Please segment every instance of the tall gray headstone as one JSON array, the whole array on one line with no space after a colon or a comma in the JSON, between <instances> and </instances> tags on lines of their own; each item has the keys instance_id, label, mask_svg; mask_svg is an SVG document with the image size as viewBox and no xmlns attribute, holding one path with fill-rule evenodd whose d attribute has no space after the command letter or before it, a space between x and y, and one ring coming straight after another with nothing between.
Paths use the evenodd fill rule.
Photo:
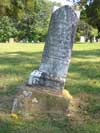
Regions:
<instances>
[{"instance_id":1,"label":"tall gray headstone","mask_svg":"<svg viewBox=\"0 0 100 133\"><path fill-rule=\"evenodd\" d=\"M64 87L64 85L67 73L68 73L68 69L70 61L73 44L75 36L76 29L78 20L78 18L75 11L70 7L68 6L63 6L55 11L52 15L48 32L47 38L46 38L44 50L41 63L39 69L40 70L35 70L31 73L27 84L32 86L37 85L50 87L55 89L62 90Z\"/></svg>"}]
</instances>

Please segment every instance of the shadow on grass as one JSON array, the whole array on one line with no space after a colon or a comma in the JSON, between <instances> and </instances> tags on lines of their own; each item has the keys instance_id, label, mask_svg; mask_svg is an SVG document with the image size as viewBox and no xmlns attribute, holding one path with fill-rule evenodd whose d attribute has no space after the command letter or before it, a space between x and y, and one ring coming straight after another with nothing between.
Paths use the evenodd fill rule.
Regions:
<instances>
[{"instance_id":1,"label":"shadow on grass","mask_svg":"<svg viewBox=\"0 0 100 133\"><path fill-rule=\"evenodd\" d=\"M3 66L0 70L0 75L5 74L5 75L8 74L14 74L12 75L17 74L22 75L26 73L28 73L32 71L32 69L37 69L37 68L39 65L41 58L41 54L43 53L39 52L34 53L22 52L9 52L5 53L1 58L0 56L0 65L7 66L3 68ZM82 61L80 62L74 62L74 63L72 62L70 66L70 70L69 68L70 73L77 72L81 74L83 78L85 75L88 79L89 77L92 78L99 78L99 73L97 73L98 69L95 69L99 67L99 62L95 61L96 62L92 61L94 62L86 61ZM100 55L100 51L99 49L97 50L92 50L82 51L84 50L80 51L74 51L72 57L75 58L87 58L89 59L93 57L91 56L96 56L96 57Z\"/></svg>"},{"instance_id":2,"label":"shadow on grass","mask_svg":"<svg viewBox=\"0 0 100 133\"><path fill-rule=\"evenodd\" d=\"M63 133L61 132L66 133L66 130L70 132L68 133L75 133L70 131L73 131L71 125L71 123L67 120L69 119L65 118L62 120L58 121L53 119L52 120L49 118L45 118L47 119L42 119L30 121L24 121L26 120L22 121L23 120L19 121L20 120L16 121L12 120L11 119L6 121L1 120L0 123L0 133Z\"/></svg>"},{"instance_id":3,"label":"shadow on grass","mask_svg":"<svg viewBox=\"0 0 100 133\"><path fill-rule=\"evenodd\" d=\"M3 65L15 65L28 64L32 63L33 64L38 64L39 63L41 59L40 60L41 56L41 52L38 52L34 53L36 52L32 53L20 52L10 52L6 53L3 55L2 53L0 59L0 64Z\"/></svg>"},{"instance_id":4,"label":"shadow on grass","mask_svg":"<svg viewBox=\"0 0 100 133\"><path fill-rule=\"evenodd\" d=\"M17 91L14 91L16 85L22 83L20 82L25 82L29 76L29 74L33 71L31 70L37 69L40 63L41 57L41 52L32 53L20 52L10 52L5 54L0 57L0 78L1 82L0 87L0 95L4 95L4 94L8 95L11 94L11 95L15 93ZM5 91L2 90L7 90Z\"/></svg>"},{"instance_id":5,"label":"shadow on grass","mask_svg":"<svg viewBox=\"0 0 100 133\"><path fill-rule=\"evenodd\" d=\"M88 78L93 79L99 79L100 75L99 71L100 69L100 63L96 61L88 62L90 61L83 61L79 62L75 62L73 63L72 61L69 69L70 73L77 73L81 76L78 78L83 78L84 79L85 78L90 79Z\"/></svg>"},{"instance_id":6,"label":"shadow on grass","mask_svg":"<svg viewBox=\"0 0 100 133\"><path fill-rule=\"evenodd\" d=\"M77 59L81 58L81 60L77 62L74 62L72 61L69 68L69 74L73 74L75 73L79 75L78 78L75 74L74 76L68 77L68 82L67 80L65 88L67 88L73 93L81 92L81 91L85 92L89 92L98 93L100 89L99 88L100 86L97 86L96 81L92 81L95 82L91 84L88 82L86 82L88 80L99 80L100 76L99 69L100 71L100 65L99 61L93 60L92 62L88 60L95 56L96 57L100 55L100 49L96 49L98 50L89 50L83 51L85 50L79 51L73 51L73 53L72 57ZM6 93L7 94L13 94L17 91L13 91L15 90L15 86L20 83L26 81L29 75L32 70L37 69L40 63L42 52L36 52L32 53L24 52L8 52L3 55L1 55L0 62L1 67L0 72L1 78L3 77L4 81L7 78L11 78L9 79L8 79L7 88L8 88L6 92L0 92L1 95ZM9 80L15 76L15 80L10 83ZM87 61L82 60L82 58L87 58ZM77 83L74 82L74 80L77 80ZM70 81L69 82L69 77L72 80ZM84 81L85 79L85 82L82 82Z\"/></svg>"},{"instance_id":7,"label":"shadow on grass","mask_svg":"<svg viewBox=\"0 0 100 133\"><path fill-rule=\"evenodd\" d=\"M76 120L76 125L74 122L74 124L65 117L64 119L60 120L59 120L53 118L52 120L48 118L49 119L44 119L29 121L27 121L23 120L25 121L20 120L22 121L17 120L19 121L11 120L0 120L0 133L67 133L65 132L72 133L95 133L96 130L96 133L99 133L99 123L88 122L88 126L87 123L82 124L78 124ZM96 127L94 126L96 123Z\"/></svg>"},{"instance_id":8,"label":"shadow on grass","mask_svg":"<svg viewBox=\"0 0 100 133\"><path fill-rule=\"evenodd\" d=\"M86 58L91 57L92 59L92 56L97 56L95 57L100 56L100 49L96 49L94 50L77 50L73 51L72 56L76 58Z\"/></svg>"},{"instance_id":9,"label":"shadow on grass","mask_svg":"<svg viewBox=\"0 0 100 133\"><path fill-rule=\"evenodd\" d=\"M67 89L72 93L80 93L84 92L89 93L100 93L100 71L99 73L100 69L100 49L98 49L96 50L78 51L74 51L72 56L72 60L69 68L69 72L67 81L65 87ZM78 59L80 60L77 61L77 59ZM76 60L74 60L75 58Z\"/></svg>"}]
</instances>

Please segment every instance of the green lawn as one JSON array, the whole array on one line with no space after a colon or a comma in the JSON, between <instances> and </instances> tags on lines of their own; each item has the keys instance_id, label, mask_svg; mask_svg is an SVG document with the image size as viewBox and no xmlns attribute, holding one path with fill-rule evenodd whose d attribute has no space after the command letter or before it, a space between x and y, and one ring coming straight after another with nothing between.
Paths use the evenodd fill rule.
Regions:
<instances>
[{"instance_id":1,"label":"green lawn","mask_svg":"<svg viewBox=\"0 0 100 133\"><path fill-rule=\"evenodd\" d=\"M84 118L84 122L72 122L67 118L63 118L59 121L55 119L47 118L42 118L41 120L23 121L22 119L14 120L9 116L11 109L12 104L12 100L16 93L16 86L26 81L29 76L30 72L35 69L38 69L41 59L44 44L0 44L0 133L99 133L100 131L100 44L98 43L93 44L87 43L89 44L75 44L73 50L72 58L70 66L68 75L66 79L66 82L65 89L69 90L69 91L73 96L78 97L85 103L81 110L83 111L82 114Z\"/></svg>"}]
</instances>

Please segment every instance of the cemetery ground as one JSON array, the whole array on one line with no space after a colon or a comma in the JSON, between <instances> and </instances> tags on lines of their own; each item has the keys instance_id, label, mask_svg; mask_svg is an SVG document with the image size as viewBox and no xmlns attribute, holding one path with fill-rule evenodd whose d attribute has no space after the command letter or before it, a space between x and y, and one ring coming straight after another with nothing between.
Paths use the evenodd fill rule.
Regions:
<instances>
[{"instance_id":1,"label":"cemetery ground","mask_svg":"<svg viewBox=\"0 0 100 133\"><path fill-rule=\"evenodd\" d=\"M89 44L91 43L83 44L75 44L74 46L71 63L69 69L69 71L66 82L65 87L74 97L78 98L80 103L79 110L79 118L76 120L65 117L63 115L59 118L55 115L54 117L49 115L45 115L41 118L30 120L25 120L19 116L17 115L11 116L12 101L13 101L15 95L17 90L16 87L26 81L31 71L38 68L41 60L44 44L40 43L42 44L0 44L0 133L99 133L100 131L100 45L99 43Z\"/></svg>"}]
</instances>

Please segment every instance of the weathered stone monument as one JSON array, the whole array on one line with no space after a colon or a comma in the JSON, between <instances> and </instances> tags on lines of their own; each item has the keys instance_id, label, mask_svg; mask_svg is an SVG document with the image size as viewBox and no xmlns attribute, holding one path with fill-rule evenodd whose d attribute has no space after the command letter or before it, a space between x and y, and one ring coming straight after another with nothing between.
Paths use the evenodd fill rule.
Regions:
<instances>
[{"instance_id":1,"label":"weathered stone monument","mask_svg":"<svg viewBox=\"0 0 100 133\"><path fill-rule=\"evenodd\" d=\"M38 85L43 86L47 86L55 89L62 90L64 87L65 79L68 72L68 69L70 61L73 44L75 36L75 33L77 25L78 18L75 12L71 7L67 6L63 6L55 11L52 16L47 37L46 40L43 54L42 59L42 61L38 70L33 71L30 76L27 84L31 86Z\"/></svg>"},{"instance_id":2,"label":"weathered stone monument","mask_svg":"<svg viewBox=\"0 0 100 133\"><path fill-rule=\"evenodd\" d=\"M13 104L12 113L19 113L25 116L30 114L34 114L42 112L57 113L57 112L63 114L67 112L68 114L68 108L72 108L73 107L69 106L69 100L70 102L72 100L72 96L68 93L68 91L63 90L66 77L67 73L68 73L68 69L71 57L72 49L74 41L75 35L78 19L77 15L73 8L72 8L68 6L62 6L64 7L57 8L57 10L53 12L49 28L47 37L45 43L42 59L40 66L38 70L34 70L30 75L26 85L19 87L17 96L14 100Z\"/></svg>"}]
</instances>

